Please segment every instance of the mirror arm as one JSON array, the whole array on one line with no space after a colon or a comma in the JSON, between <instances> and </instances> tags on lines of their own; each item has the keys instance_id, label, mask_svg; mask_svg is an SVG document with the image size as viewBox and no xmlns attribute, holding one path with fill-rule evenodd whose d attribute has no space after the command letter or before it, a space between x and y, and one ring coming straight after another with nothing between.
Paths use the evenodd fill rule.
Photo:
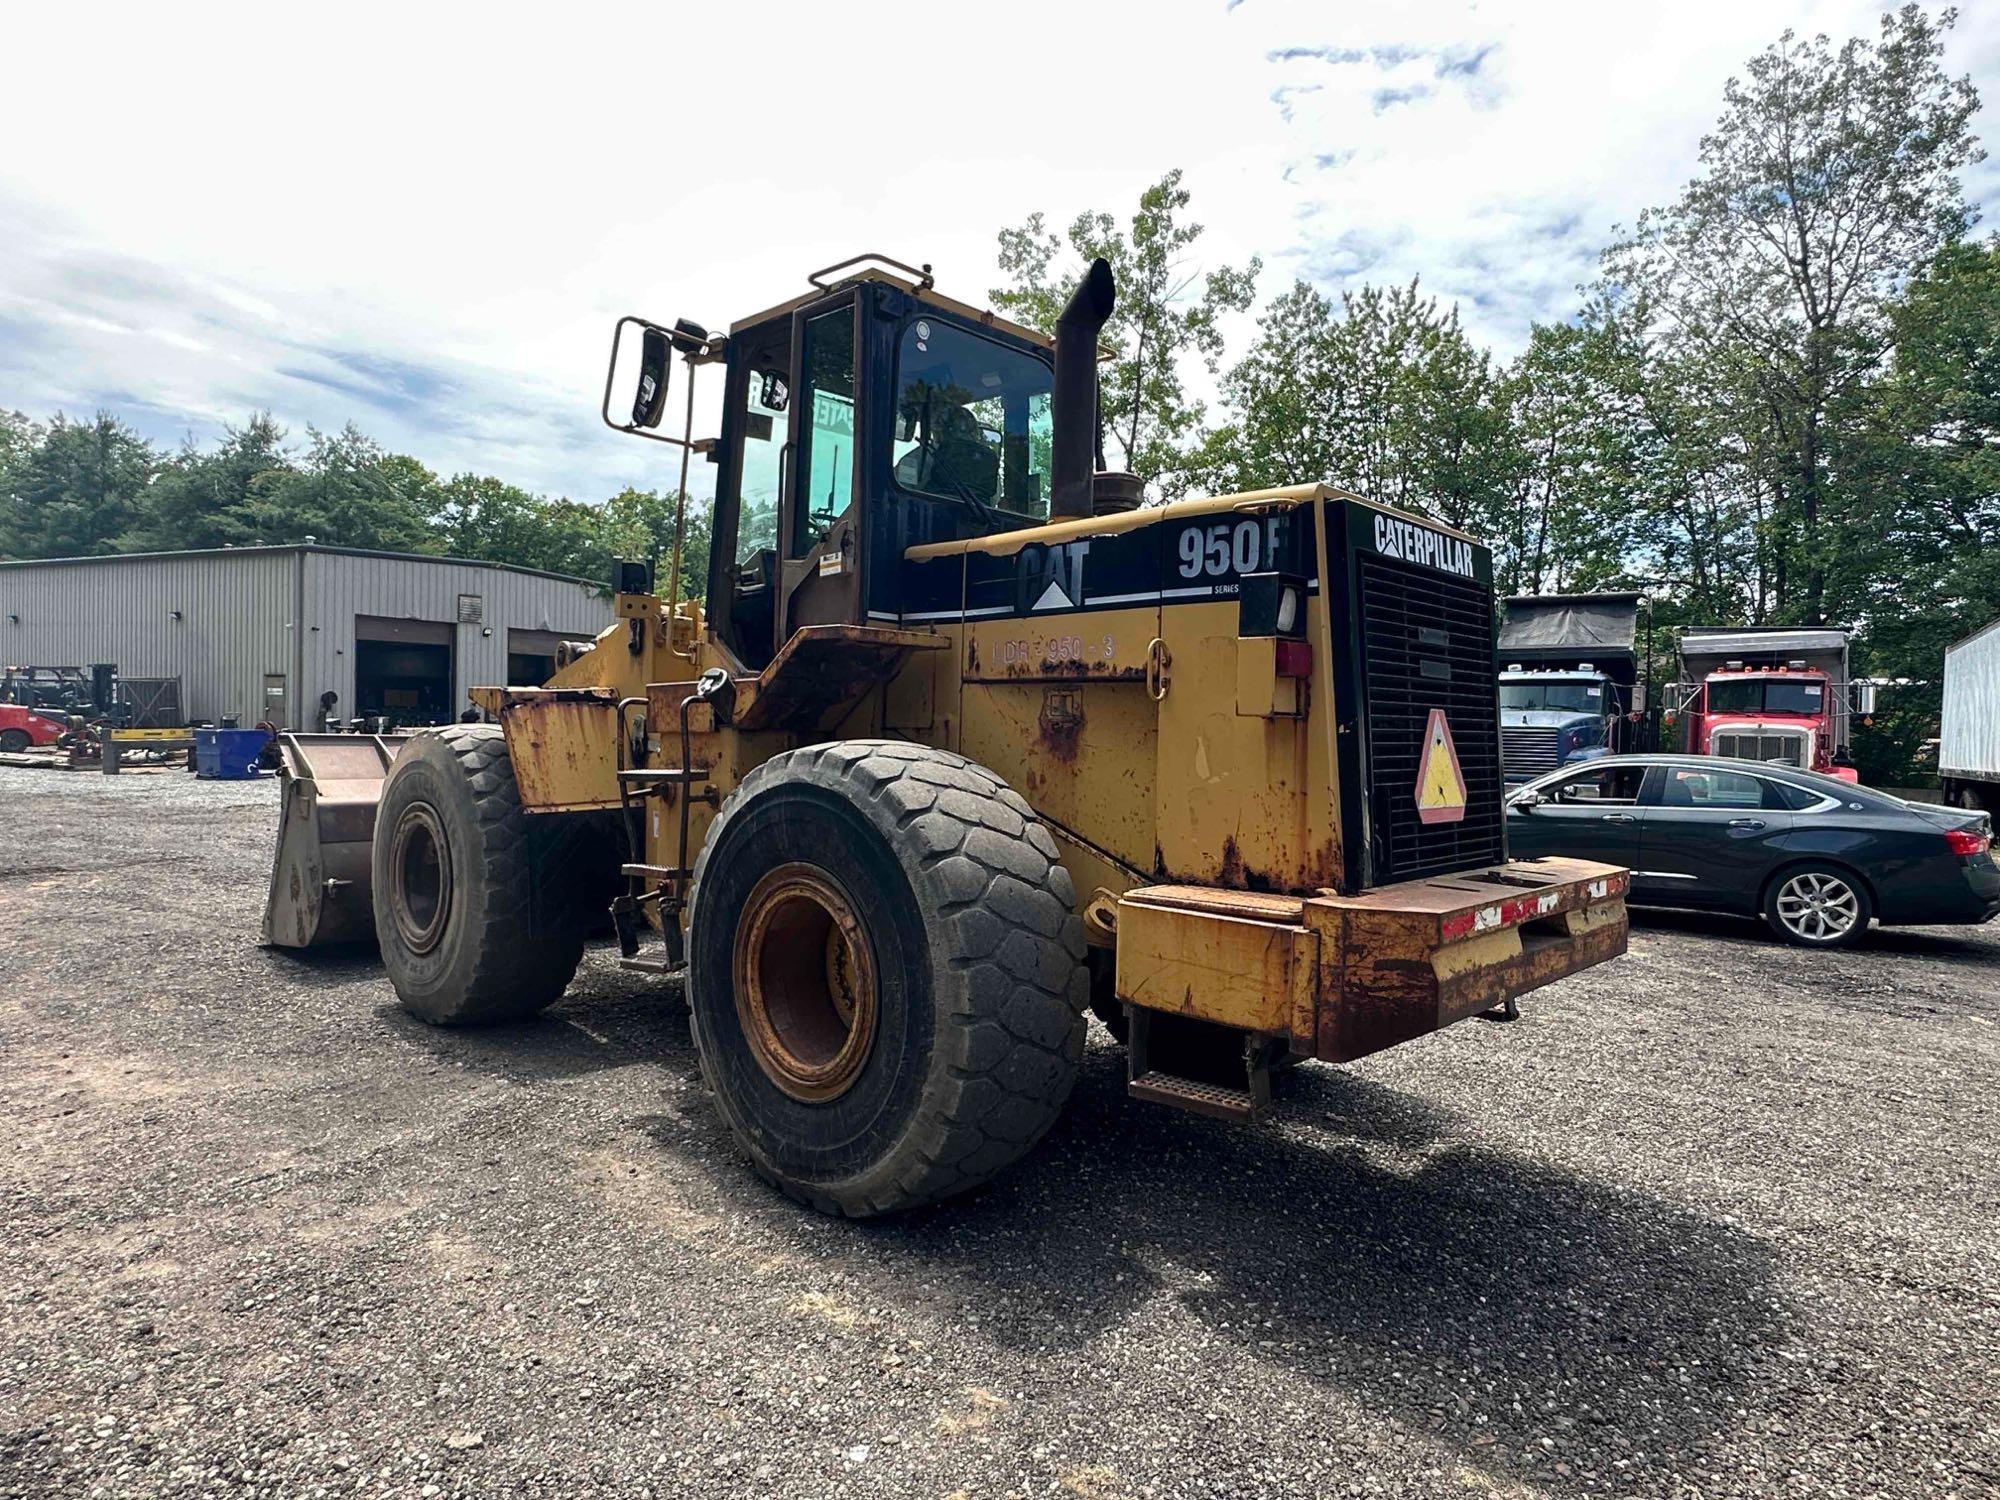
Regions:
<instances>
[{"instance_id":1,"label":"mirror arm","mask_svg":"<svg viewBox=\"0 0 2000 1500\"><path fill-rule=\"evenodd\" d=\"M613 417L610 404L615 384L617 360L627 325L636 325L643 330L654 331L669 339L673 348L681 351L689 367L690 413L692 401L692 366L711 357L711 346L720 341L711 339L697 343L684 331L666 328L633 315L627 315L620 318L615 326L600 414L605 424L613 430L681 447L684 451L684 469L687 450L692 449L691 416L688 431L679 437L652 431L630 422L622 422Z\"/></svg>"},{"instance_id":2,"label":"mirror arm","mask_svg":"<svg viewBox=\"0 0 2000 1500\"><path fill-rule=\"evenodd\" d=\"M680 477L677 493L674 543L667 606L669 617L678 609L686 523L688 469L693 449L692 429L694 420L694 367L698 351L690 351L683 356L687 369L687 395L684 433L681 445Z\"/></svg>"}]
</instances>

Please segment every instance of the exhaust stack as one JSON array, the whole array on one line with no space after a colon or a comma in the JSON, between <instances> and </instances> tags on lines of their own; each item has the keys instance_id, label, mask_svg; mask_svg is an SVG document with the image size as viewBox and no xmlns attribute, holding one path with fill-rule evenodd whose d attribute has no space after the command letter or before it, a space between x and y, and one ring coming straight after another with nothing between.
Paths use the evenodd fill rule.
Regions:
<instances>
[{"instance_id":1,"label":"exhaust stack","mask_svg":"<svg viewBox=\"0 0 2000 1500\"><path fill-rule=\"evenodd\" d=\"M1097 336L1116 305L1114 279L1107 261L1096 258L1059 316L1055 330L1050 520L1091 516L1093 512L1094 477L1098 464L1098 421Z\"/></svg>"}]
</instances>

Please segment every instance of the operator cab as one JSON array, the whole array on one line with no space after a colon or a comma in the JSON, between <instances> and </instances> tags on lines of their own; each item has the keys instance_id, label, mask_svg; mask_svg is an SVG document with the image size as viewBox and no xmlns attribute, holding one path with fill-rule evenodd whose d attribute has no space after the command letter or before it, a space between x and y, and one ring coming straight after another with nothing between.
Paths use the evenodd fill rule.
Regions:
<instances>
[{"instance_id":1,"label":"operator cab","mask_svg":"<svg viewBox=\"0 0 2000 1500\"><path fill-rule=\"evenodd\" d=\"M814 275L814 292L732 326L724 350L726 380L707 591L708 625L747 669L760 670L799 626L898 622L907 604L897 579L907 547L1038 525L1049 519L1053 433L1053 359L1048 339L933 293L928 274L898 267L908 278L870 267L830 281L852 262Z\"/></svg>"}]
</instances>

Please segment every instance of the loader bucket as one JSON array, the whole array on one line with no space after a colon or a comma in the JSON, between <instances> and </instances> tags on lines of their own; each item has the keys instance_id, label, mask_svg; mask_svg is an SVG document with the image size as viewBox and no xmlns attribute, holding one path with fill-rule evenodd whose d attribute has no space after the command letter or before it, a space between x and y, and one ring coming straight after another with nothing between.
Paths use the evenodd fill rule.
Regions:
<instances>
[{"instance_id":1,"label":"loader bucket","mask_svg":"<svg viewBox=\"0 0 2000 1500\"><path fill-rule=\"evenodd\" d=\"M263 924L264 943L298 948L375 940L372 907L372 840L383 781L407 735L285 734L279 736L283 770L280 829Z\"/></svg>"}]
</instances>

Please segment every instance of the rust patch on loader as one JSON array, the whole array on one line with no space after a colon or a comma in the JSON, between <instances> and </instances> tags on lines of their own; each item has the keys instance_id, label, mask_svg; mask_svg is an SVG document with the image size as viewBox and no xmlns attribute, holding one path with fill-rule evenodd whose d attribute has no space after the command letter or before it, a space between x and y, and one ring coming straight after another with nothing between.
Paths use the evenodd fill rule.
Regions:
<instances>
[{"instance_id":1,"label":"rust patch on loader","mask_svg":"<svg viewBox=\"0 0 2000 1500\"><path fill-rule=\"evenodd\" d=\"M1037 724L1037 743L1055 759L1065 764L1073 764L1077 757L1085 720L1081 696L1078 692L1060 689L1051 689L1045 693Z\"/></svg>"}]
</instances>

